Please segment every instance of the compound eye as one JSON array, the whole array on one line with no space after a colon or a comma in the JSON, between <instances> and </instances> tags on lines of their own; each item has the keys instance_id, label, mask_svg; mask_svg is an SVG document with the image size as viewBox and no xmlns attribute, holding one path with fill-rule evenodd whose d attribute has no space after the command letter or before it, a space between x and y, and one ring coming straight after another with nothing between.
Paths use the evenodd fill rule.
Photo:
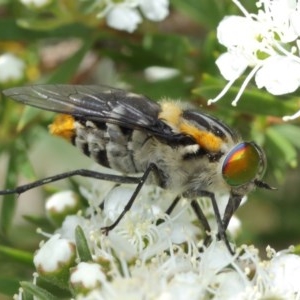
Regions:
<instances>
[{"instance_id":1,"label":"compound eye","mask_svg":"<svg viewBox=\"0 0 300 300\"><path fill-rule=\"evenodd\" d=\"M258 147L255 143L251 142L244 142L235 146L226 156L222 166L222 174L224 179L228 185L233 186L239 186L248 183L257 177L262 175L265 169L265 157L262 149Z\"/></svg>"}]
</instances>

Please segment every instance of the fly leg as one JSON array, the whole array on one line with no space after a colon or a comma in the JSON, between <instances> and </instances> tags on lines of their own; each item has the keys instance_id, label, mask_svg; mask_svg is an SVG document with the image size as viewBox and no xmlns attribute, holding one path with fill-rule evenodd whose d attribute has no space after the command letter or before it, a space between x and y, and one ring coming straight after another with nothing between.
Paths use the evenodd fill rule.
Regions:
<instances>
[{"instance_id":1,"label":"fly leg","mask_svg":"<svg viewBox=\"0 0 300 300\"><path fill-rule=\"evenodd\" d=\"M231 193L226 207L225 210L222 222L223 224L224 229L226 230L230 221L231 218L234 213L238 208L240 205L242 198L242 196L241 195L233 194Z\"/></svg>"},{"instance_id":2,"label":"fly leg","mask_svg":"<svg viewBox=\"0 0 300 300\"><path fill-rule=\"evenodd\" d=\"M197 200L192 200L191 202L191 206L195 213L198 219L201 223L202 225L206 236L204 240L204 245L207 246L209 245L211 241L211 237L210 235L211 229L206 217L205 216Z\"/></svg>"},{"instance_id":3,"label":"fly leg","mask_svg":"<svg viewBox=\"0 0 300 300\"><path fill-rule=\"evenodd\" d=\"M166 215L171 215L171 214L175 208L181 198L181 196L177 196L172 202L171 204L165 212ZM156 225L159 225L165 221L164 219L158 219L156 223Z\"/></svg>"},{"instance_id":4,"label":"fly leg","mask_svg":"<svg viewBox=\"0 0 300 300\"><path fill-rule=\"evenodd\" d=\"M13 189L9 189L0 191L0 195L18 194L19 195L23 193L36 187L43 186L43 185L78 175L78 176L87 177L119 183L136 184L140 182L142 178L136 177L123 176L119 175L107 174L85 169L79 169L75 170L48 177L34 182L17 187Z\"/></svg>"},{"instance_id":5,"label":"fly leg","mask_svg":"<svg viewBox=\"0 0 300 300\"><path fill-rule=\"evenodd\" d=\"M224 242L230 254L234 255L234 252L231 247L228 240L226 233L226 229L228 225L229 221L234 211L232 212L232 206L228 204L232 202L229 199L229 203L227 204L226 211L228 207L228 214L227 218L226 215L222 220L220 213L216 200L214 193L206 191L200 191L198 194L199 196L206 197L210 198L213 208L218 228L218 233L217 237ZM209 225L205 216L204 215L199 218L205 229L210 229ZM232 213L230 216L231 211ZM206 225L204 224L207 223Z\"/></svg>"},{"instance_id":6,"label":"fly leg","mask_svg":"<svg viewBox=\"0 0 300 300\"><path fill-rule=\"evenodd\" d=\"M127 212L129 211L133 204L135 200L141 189L145 183L150 173L153 172L157 173L158 176L158 169L155 164L150 164L144 173L142 177L139 178L139 181L131 197L124 208L122 212L118 217L111 225L104 227L100 228L103 233L107 235L109 232L115 228Z\"/></svg>"},{"instance_id":7,"label":"fly leg","mask_svg":"<svg viewBox=\"0 0 300 300\"><path fill-rule=\"evenodd\" d=\"M176 206L181 198L181 196L177 196L172 202L171 204L165 212L165 214L170 215L173 211Z\"/></svg>"}]
</instances>

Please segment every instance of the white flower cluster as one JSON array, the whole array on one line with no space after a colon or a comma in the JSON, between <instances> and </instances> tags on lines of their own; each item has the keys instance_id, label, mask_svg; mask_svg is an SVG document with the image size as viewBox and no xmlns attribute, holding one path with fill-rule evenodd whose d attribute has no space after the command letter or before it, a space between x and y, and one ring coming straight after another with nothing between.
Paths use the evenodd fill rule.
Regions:
<instances>
[{"instance_id":1,"label":"white flower cluster","mask_svg":"<svg viewBox=\"0 0 300 300\"><path fill-rule=\"evenodd\" d=\"M169 0L98 0L94 0L94 2L89 1L91 4L91 10L95 11L99 9L98 18L105 18L108 26L115 29L126 31L131 33L136 30L139 24L142 23L142 16L151 21L158 22L163 20L169 15ZM53 0L18 0L24 5L30 8L37 9L43 8L53 2ZM84 2L88 0L80 0Z\"/></svg>"},{"instance_id":2,"label":"white flower cluster","mask_svg":"<svg viewBox=\"0 0 300 300\"><path fill-rule=\"evenodd\" d=\"M300 8L300 2L297 0L260 0L256 2L258 9L258 14L249 13L241 4L238 0L232 0L243 12L244 16L227 16L220 23L217 30L217 37L219 42L227 48L227 52L221 54L216 63L222 75L229 82L222 91L216 98L209 100L209 104L217 101L222 98L237 79L245 72L247 68L252 68L241 87L239 92L231 105L236 105L248 83L254 77L258 88L265 88L270 93L274 95L281 95L294 92L300 85ZM299 112L293 116L284 118L285 120L292 119L299 116Z\"/></svg>"},{"instance_id":3,"label":"white flower cluster","mask_svg":"<svg viewBox=\"0 0 300 300\"><path fill-rule=\"evenodd\" d=\"M35 8L36 9L44 7L51 3L54 0L20 0L20 1L22 4L31 8Z\"/></svg>"},{"instance_id":4,"label":"white flower cluster","mask_svg":"<svg viewBox=\"0 0 300 300\"><path fill-rule=\"evenodd\" d=\"M0 56L0 84L7 84L11 82L17 82L21 80L25 77L25 70L26 66L23 60L11 53L5 53L1 55Z\"/></svg>"},{"instance_id":5,"label":"white flower cluster","mask_svg":"<svg viewBox=\"0 0 300 300\"><path fill-rule=\"evenodd\" d=\"M146 0L122 0L118 1L110 0L96 0L95 5L101 8L101 11L98 15L99 19L105 17L108 26L115 29L119 30L123 30L131 33L136 30L138 26L142 21L142 15L146 18L152 21L161 21L166 18L169 13L169 0L156 0L152 1Z\"/></svg>"},{"instance_id":6,"label":"white flower cluster","mask_svg":"<svg viewBox=\"0 0 300 300\"><path fill-rule=\"evenodd\" d=\"M300 286L298 282L300 275L300 257L287 250L276 254L274 250L269 249L269 261L260 260L257 250L251 246L242 246L236 250L236 254L232 256L222 241L217 241L213 236L211 245L205 249L201 242L201 231L196 225L194 213L190 209L188 201L180 201L170 217L163 213L172 201L173 195L158 188L145 186L131 209L108 236L101 234L100 228L112 223L122 211L134 188L130 187L114 187L109 183L102 186L98 183L93 192L82 189L83 194L88 198L90 206L85 217L81 214L67 216L62 225L50 239L42 245L35 255L34 262L39 274L51 281L57 274L62 278L64 274L68 274L66 286L70 286L74 299L161 299L217 299L300 299ZM85 236L91 257L84 262L76 250L76 240L74 231L77 226L81 227ZM59 208L65 205L70 206L70 199L61 199L58 203ZM209 202L203 202L205 212L210 213ZM75 197L70 193L59 193L62 198ZM104 210L99 209L99 202L105 197ZM14 299L21 299L21 292Z\"/></svg>"}]
</instances>

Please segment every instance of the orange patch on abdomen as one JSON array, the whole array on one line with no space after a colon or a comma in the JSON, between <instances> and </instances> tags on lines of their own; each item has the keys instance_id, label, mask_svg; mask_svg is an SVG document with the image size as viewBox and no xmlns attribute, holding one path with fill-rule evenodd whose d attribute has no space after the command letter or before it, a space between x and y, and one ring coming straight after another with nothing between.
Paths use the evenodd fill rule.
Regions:
<instances>
[{"instance_id":1,"label":"orange patch on abdomen","mask_svg":"<svg viewBox=\"0 0 300 300\"><path fill-rule=\"evenodd\" d=\"M74 118L70 115L62 114L58 114L53 123L49 125L49 130L52 135L59 136L69 141L71 141L73 137L75 134L75 122Z\"/></svg>"}]
</instances>

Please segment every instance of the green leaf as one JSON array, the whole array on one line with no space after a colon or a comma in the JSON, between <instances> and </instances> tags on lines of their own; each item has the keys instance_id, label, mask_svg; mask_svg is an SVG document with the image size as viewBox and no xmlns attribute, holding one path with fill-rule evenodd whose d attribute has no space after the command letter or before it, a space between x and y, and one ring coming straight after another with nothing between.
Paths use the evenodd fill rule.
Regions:
<instances>
[{"instance_id":1,"label":"green leaf","mask_svg":"<svg viewBox=\"0 0 300 300\"><path fill-rule=\"evenodd\" d=\"M33 257L32 253L26 251L8 247L0 245L0 252L1 254L14 260L28 265L31 266L33 265Z\"/></svg>"},{"instance_id":2,"label":"green leaf","mask_svg":"<svg viewBox=\"0 0 300 300\"><path fill-rule=\"evenodd\" d=\"M163 65L173 67L184 67L186 62L186 58L190 56L193 49L191 44L188 39L184 36L177 35L171 34L165 35L158 33L156 34L149 34L145 35L142 44L142 48L140 44L131 45L132 53L131 58L145 67L153 65L160 65L159 60Z\"/></svg>"},{"instance_id":3,"label":"green leaf","mask_svg":"<svg viewBox=\"0 0 300 300\"><path fill-rule=\"evenodd\" d=\"M256 88L250 89L245 90L235 108L230 104L236 96L240 89L240 86L233 86L218 102L214 104L223 107L227 106L228 107L232 106L232 110L236 110L245 113L260 115L275 116L282 117L285 115L290 115L294 113L298 110L298 105L296 101L291 101L297 99L291 99L288 101L284 100L280 100L278 96L274 96L262 90L262 92ZM199 96L209 99L216 97L224 87L226 84L226 82L218 79L213 78L209 75L205 75L202 82L201 86L193 90L193 93Z\"/></svg>"},{"instance_id":4,"label":"green leaf","mask_svg":"<svg viewBox=\"0 0 300 300\"><path fill-rule=\"evenodd\" d=\"M34 30L38 28L40 30L49 31L53 29L55 29L62 26L66 24L66 23L64 20L56 18L46 19L48 20L36 18L36 19L31 18L25 19L19 19L17 20L17 24L21 27L30 30Z\"/></svg>"},{"instance_id":5,"label":"green leaf","mask_svg":"<svg viewBox=\"0 0 300 300\"><path fill-rule=\"evenodd\" d=\"M133 70L143 70L149 66L163 66L179 68L183 68L186 64L186 60L192 53L192 47L188 39L184 36L180 36L172 34L165 35L158 33L156 34L147 34L141 39L136 40L125 38L111 36L109 37L111 44L112 42L116 45L113 47L109 46L106 48L101 49L101 53L112 58L115 62L119 62L122 64L126 63ZM99 40L104 40L108 37L98 36Z\"/></svg>"},{"instance_id":6,"label":"green leaf","mask_svg":"<svg viewBox=\"0 0 300 300\"><path fill-rule=\"evenodd\" d=\"M183 11L191 18L195 21L201 24L211 28L216 28L220 20L225 16L228 6L233 4L227 1L211 0L184 0L186 1L178 0L173 0L172 3L176 8Z\"/></svg>"},{"instance_id":7,"label":"green leaf","mask_svg":"<svg viewBox=\"0 0 300 300\"><path fill-rule=\"evenodd\" d=\"M47 83L50 84L61 83L70 81L73 77L77 70L83 58L87 52L91 47L94 41L90 40L84 40L83 43L82 47L72 56L62 63L59 68L57 68L55 72L47 79Z\"/></svg>"},{"instance_id":8,"label":"green leaf","mask_svg":"<svg viewBox=\"0 0 300 300\"><path fill-rule=\"evenodd\" d=\"M18 40L22 40L25 38L31 39L36 38L40 35L39 34L33 31L31 31L25 30L19 27L16 23L16 19L12 18L3 18L3 16L0 20L0 40L5 41Z\"/></svg>"},{"instance_id":9,"label":"green leaf","mask_svg":"<svg viewBox=\"0 0 300 300\"><path fill-rule=\"evenodd\" d=\"M297 165L297 152L294 147L286 137L276 130L276 127L271 127L267 129L266 133L267 137L271 140L274 146L278 148L278 153L280 153L283 160L292 167L296 167Z\"/></svg>"},{"instance_id":10,"label":"green leaf","mask_svg":"<svg viewBox=\"0 0 300 300\"><path fill-rule=\"evenodd\" d=\"M181 100L185 95L189 94L190 89L192 84L185 82L181 76L177 76L170 79L158 81L154 84L141 78L138 80L137 76L127 75L123 77L125 77L127 82L131 83L134 87L134 92L142 94L156 101L166 98L173 99L179 99Z\"/></svg>"},{"instance_id":11,"label":"green leaf","mask_svg":"<svg viewBox=\"0 0 300 300\"><path fill-rule=\"evenodd\" d=\"M19 280L15 279L8 278L3 276L3 278L1 275L0 280L0 294L4 294L8 296L12 296L16 293L17 293L19 286Z\"/></svg>"},{"instance_id":12,"label":"green leaf","mask_svg":"<svg viewBox=\"0 0 300 300\"><path fill-rule=\"evenodd\" d=\"M275 127L278 132L283 136L293 145L297 148L300 149L300 138L299 140L300 134L300 127L292 124L282 124Z\"/></svg>"},{"instance_id":13,"label":"green leaf","mask_svg":"<svg viewBox=\"0 0 300 300\"><path fill-rule=\"evenodd\" d=\"M12 194L13 195L8 195L4 196L1 208L1 213L0 222L1 230L4 235L6 235L11 225L12 221L15 211L17 200L16 195ZM17 174L16 166L14 160L14 156L17 154L13 150L10 154L7 171L7 174L5 180L5 187L8 188L15 187L17 184L17 177L16 172Z\"/></svg>"},{"instance_id":14,"label":"green leaf","mask_svg":"<svg viewBox=\"0 0 300 300\"><path fill-rule=\"evenodd\" d=\"M24 290L25 291L31 294L36 297L40 300L57 300L60 299L54 296L54 295L50 293L46 290L42 288L37 286L30 282L24 282L24 281L20 283L22 287Z\"/></svg>"},{"instance_id":15,"label":"green leaf","mask_svg":"<svg viewBox=\"0 0 300 300\"><path fill-rule=\"evenodd\" d=\"M61 299L70 299L71 297L71 293L69 289L68 290L68 285L67 283L64 287L65 289L60 288L55 284L50 282L41 276L39 276L36 280L36 284L41 288L48 291L49 292L53 295L58 297Z\"/></svg>"},{"instance_id":16,"label":"green leaf","mask_svg":"<svg viewBox=\"0 0 300 300\"><path fill-rule=\"evenodd\" d=\"M27 152L26 143L22 137L15 139L14 143L10 149L10 154L7 168L7 172L5 180L5 189L11 189L15 188L18 184L18 174L21 174L27 178L34 178L34 171L27 156ZM11 225L12 221L14 215L17 202L17 194L11 194L9 195L5 195L2 204L0 223L1 229L4 235L6 235Z\"/></svg>"},{"instance_id":17,"label":"green leaf","mask_svg":"<svg viewBox=\"0 0 300 300\"><path fill-rule=\"evenodd\" d=\"M8 41L15 40L24 41L28 42L32 40L49 38L53 37L60 38L64 38L77 37L86 39L91 34L91 29L85 25L77 23L69 24L60 27L52 30L44 31L39 31L38 28L32 29L25 29L18 26L15 18L8 18L0 17L0 41Z\"/></svg>"},{"instance_id":18,"label":"green leaf","mask_svg":"<svg viewBox=\"0 0 300 300\"><path fill-rule=\"evenodd\" d=\"M22 114L18 123L17 130L18 131L22 131L25 127L28 124L34 120L41 114L41 110L37 108L28 106L25 106L24 110Z\"/></svg>"},{"instance_id":19,"label":"green leaf","mask_svg":"<svg viewBox=\"0 0 300 300\"><path fill-rule=\"evenodd\" d=\"M22 296L22 300L34 300L36 299L32 294L25 290L23 290Z\"/></svg>"},{"instance_id":20,"label":"green leaf","mask_svg":"<svg viewBox=\"0 0 300 300\"><path fill-rule=\"evenodd\" d=\"M276 130L276 127L269 127L266 132L265 149L267 150L268 162L273 174L274 174L278 181L282 181L285 178L286 170L289 166L295 168L297 165L297 152L295 148L286 137Z\"/></svg>"},{"instance_id":21,"label":"green leaf","mask_svg":"<svg viewBox=\"0 0 300 300\"><path fill-rule=\"evenodd\" d=\"M37 227L43 228L45 231L45 228L51 230L49 229L53 229L53 227L46 218L42 216L25 215L21 216L30 223L36 226Z\"/></svg>"},{"instance_id":22,"label":"green leaf","mask_svg":"<svg viewBox=\"0 0 300 300\"><path fill-rule=\"evenodd\" d=\"M293 253L299 256L300 254L300 244L298 244L294 246Z\"/></svg>"},{"instance_id":23,"label":"green leaf","mask_svg":"<svg viewBox=\"0 0 300 300\"><path fill-rule=\"evenodd\" d=\"M17 158L16 156L15 160L17 164L17 174L21 175L30 180L32 180L36 178L35 176L35 172L33 167L28 156L28 149L26 146L25 136L23 137L22 135L22 138L18 139L16 143L15 144L17 148L18 146Z\"/></svg>"},{"instance_id":24,"label":"green leaf","mask_svg":"<svg viewBox=\"0 0 300 300\"><path fill-rule=\"evenodd\" d=\"M88 244L83 231L81 227L79 226L77 226L75 230L75 235L76 243L78 254L82 262L85 262L92 261L92 256L89 249Z\"/></svg>"}]
</instances>

